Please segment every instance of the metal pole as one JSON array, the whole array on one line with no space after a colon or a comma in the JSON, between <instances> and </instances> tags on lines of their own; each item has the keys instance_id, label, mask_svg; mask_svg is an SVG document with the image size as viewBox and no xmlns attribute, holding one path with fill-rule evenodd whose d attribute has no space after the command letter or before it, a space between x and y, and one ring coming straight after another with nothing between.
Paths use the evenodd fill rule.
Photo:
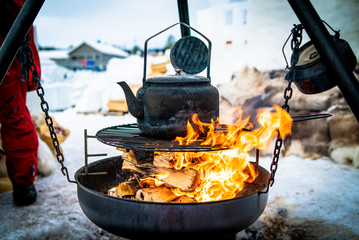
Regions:
<instances>
[{"instance_id":1,"label":"metal pole","mask_svg":"<svg viewBox=\"0 0 359 240\"><path fill-rule=\"evenodd\" d=\"M333 40L313 6L309 0L288 0L289 3L308 34L319 53L324 63L333 75L336 82L346 101L351 109L357 120L359 123L359 83L339 52L336 47Z\"/></svg>"},{"instance_id":2,"label":"metal pole","mask_svg":"<svg viewBox=\"0 0 359 240\"><path fill-rule=\"evenodd\" d=\"M1 85L6 74L16 55L21 44L28 32L35 19L43 4L45 0L26 0L8 33L0 49L0 85Z\"/></svg>"},{"instance_id":3,"label":"metal pole","mask_svg":"<svg viewBox=\"0 0 359 240\"><path fill-rule=\"evenodd\" d=\"M88 143L87 139L90 138L96 138L96 136L88 135L87 133L87 129L84 129L84 148L85 166L85 174L83 175L98 175L107 174L107 172L98 172L88 173L88 157L94 157L103 156L107 156L107 154L89 154L88 151Z\"/></svg>"},{"instance_id":4,"label":"metal pole","mask_svg":"<svg viewBox=\"0 0 359 240\"><path fill-rule=\"evenodd\" d=\"M178 6L179 16L180 22L182 22L190 26L189 15L188 7L188 3L187 0L177 0ZM186 36L190 36L190 29L182 25L181 26L181 33L182 37Z\"/></svg>"}]
</instances>

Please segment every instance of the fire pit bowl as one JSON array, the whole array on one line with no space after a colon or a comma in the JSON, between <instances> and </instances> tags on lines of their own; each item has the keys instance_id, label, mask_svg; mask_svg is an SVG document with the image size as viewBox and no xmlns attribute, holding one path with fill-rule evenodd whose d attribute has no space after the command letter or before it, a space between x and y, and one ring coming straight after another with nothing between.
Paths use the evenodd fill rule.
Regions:
<instances>
[{"instance_id":1,"label":"fire pit bowl","mask_svg":"<svg viewBox=\"0 0 359 240\"><path fill-rule=\"evenodd\" d=\"M128 178L131 174L121 171L123 159L118 156L97 161L88 165L88 174L85 174L85 167L80 168L75 175L78 188L78 199L81 207L86 216L94 223L101 228L109 232L122 237L133 239L219 239L234 235L252 224L263 212L267 202L268 196L268 192L259 192L265 189L269 178L269 173L263 168L258 166L259 175L252 185L261 186L243 196L227 200L201 203L163 203L139 201L127 199L111 197L106 194L108 189L117 185ZM107 174L95 174L100 172L107 172Z\"/></svg>"}]
</instances>

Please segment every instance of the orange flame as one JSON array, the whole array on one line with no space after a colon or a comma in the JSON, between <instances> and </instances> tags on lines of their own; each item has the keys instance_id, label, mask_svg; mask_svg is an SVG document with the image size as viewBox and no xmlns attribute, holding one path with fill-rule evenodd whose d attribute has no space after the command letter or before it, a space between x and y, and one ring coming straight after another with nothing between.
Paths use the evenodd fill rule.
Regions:
<instances>
[{"instance_id":1,"label":"orange flame","mask_svg":"<svg viewBox=\"0 0 359 240\"><path fill-rule=\"evenodd\" d=\"M184 192L179 189L171 189L177 196L186 195L193 198L198 202L214 201L234 198L243 188L245 183L250 183L254 181L258 174L253 164L250 163L250 156L249 152L253 149L263 150L269 147L273 138L279 134L282 139L291 133L292 119L288 113L275 104L273 107L274 111L259 109L257 116L258 128L252 130L253 124L249 122L249 117L243 119L243 113L240 107L237 108L236 122L231 125L218 125L219 120L208 123L204 123L199 120L197 114L194 114L192 118L193 126L188 120L187 127L187 135L184 137L177 137L174 141L178 142L182 145L189 145L206 135L203 145L220 146L229 150L206 152L175 152L173 160L174 168L178 170L185 168L191 168L196 170L199 178L199 184L193 192ZM157 175L144 179L140 179L142 183L149 186L159 186L165 184L160 180L164 177Z\"/></svg>"},{"instance_id":2,"label":"orange flame","mask_svg":"<svg viewBox=\"0 0 359 240\"><path fill-rule=\"evenodd\" d=\"M199 139L203 133L207 131L205 140L202 144L216 146L228 147L230 150L210 152L195 152L175 153L175 161L174 168L178 170L182 168L192 168L198 171L200 183L193 193L183 192L177 188L172 191L177 195L186 195L194 198L199 202L222 200L232 198L243 189L245 182L249 183L255 180L257 174L253 165L249 163L250 156L249 152L253 149L262 150L268 148L273 138L279 134L282 139L291 133L292 119L288 113L278 106L274 105L274 112L268 110L260 109L257 115L257 120L260 127L252 130L247 130L253 128L253 124L249 122L249 117L242 119L243 113L240 107L238 108L237 119L234 125L225 125L228 131L215 131L218 124L214 120L210 123L203 123L199 121L197 114L193 116L192 120L196 127L195 129L188 121L187 128L188 131L186 137L178 137L174 140L182 144L190 144Z\"/></svg>"}]
</instances>

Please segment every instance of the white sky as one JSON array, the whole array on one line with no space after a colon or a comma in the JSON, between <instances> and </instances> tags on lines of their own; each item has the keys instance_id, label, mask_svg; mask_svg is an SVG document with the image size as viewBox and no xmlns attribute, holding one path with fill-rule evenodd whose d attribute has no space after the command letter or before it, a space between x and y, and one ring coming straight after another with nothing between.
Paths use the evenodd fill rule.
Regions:
<instances>
[{"instance_id":1,"label":"white sky","mask_svg":"<svg viewBox=\"0 0 359 240\"><path fill-rule=\"evenodd\" d=\"M85 41L95 41L99 40L125 47L132 48L135 43L143 49L143 44L146 39L165 28L179 21L177 5L177 0L88 0L46 0L34 23L37 33L38 41L41 46L67 47L73 44L75 45ZM196 27L196 14L197 10L208 7L208 0L188 0L190 19L190 24ZM163 47L169 34L177 34L176 37L180 37L180 32L179 27L175 27L172 32L167 32L150 41L148 47Z\"/></svg>"}]
</instances>

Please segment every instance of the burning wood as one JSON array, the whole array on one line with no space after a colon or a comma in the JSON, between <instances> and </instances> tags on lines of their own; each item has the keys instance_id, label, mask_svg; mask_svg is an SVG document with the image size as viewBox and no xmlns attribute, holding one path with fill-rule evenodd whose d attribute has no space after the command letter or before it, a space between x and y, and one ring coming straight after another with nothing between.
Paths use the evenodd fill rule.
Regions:
<instances>
[{"instance_id":1,"label":"burning wood","mask_svg":"<svg viewBox=\"0 0 359 240\"><path fill-rule=\"evenodd\" d=\"M173 158L175 157L173 153L163 153L154 156L153 165L157 167L174 168L175 159Z\"/></svg>"},{"instance_id":2,"label":"burning wood","mask_svg":"<svg viewBox=\"0 0 359 240\"><path fill-rule=\"evenodd\" d=\"M131 151L123 153L122 171L132 172L137 181L120 183L115 189L110 189L109 194L115 196L125 197L129 195L135 196L137 200L148 201L173 202L179 203L184 202L203 202L223 200L247 195L248 192L255 192L260 186L256 182L258 171L250 161L250 151L254 149L262 150L270 146L271 140L279 134L282 139L291 132L291 126L292 120L288 113L279 107L275 105L272 110L260 110L257 117L258 127L254 129L254 124L249 122L249 117L242 119L242 112L238 112L238 121L232 125L226 125L226 131L215 131L217 122L207 123L200 122L195 113L192 119L194 126L188 122L187 129L187 137L178 137L174 140L183 145L189 145L207 133L207 137L202 144L221 146L230 150L206 152L186 152L166 153L152 152L147 156L147 152L141 153ZM206 133L203 129L210 129ZM137 186L132 185L137 182Z\"/></svg>"},{"instance_id":3,"label":"burning wood","mask_svg":"<svg viewBox=\"0 0 359 240\"><path fill-rule=\"evenodd\" d=\"M198 183L197 178L197 171L193 169L185 169L177 170L170 168L169 161L171 158L171 154L167 153L156 155L156 167L154 164L150 163L139 164L132 150L128 152L124 152L122 156L123 160L122 170L132 172L135 174L141 174L140 180L138 180L137 175L124 182L120 183L117 187L112 188L108 191L108 195L115 197L129 197L134 196L134 199L142 201L161 202L174 202L178 203L183 202L197 202L194 199L186 196L176 196L170 188L177 188L182 190L180 191L193 191Z\"/></svg>"},{"instance_id":4,"label":"burning wood","mask_svg":"<svg viewBox=\"0 0 359 240\"><path fill-rule=\"evenodd\" d=\"M128 171L142 174L145 177L153 176L156 175L160 181L164 182L168 186L178 188L185 192L189 192L195 189L198 182L196 177L197 175L197 171L193 169L185 169L177 170L170 168L161 167L157 167L150 163L138 164L136 159L132 151L122 154L123 161L124 160L122 168L123 171Z\"/></svg>"},{"instance_id":5,"label":"burning wood","mask_svg":"<svg viewBox=\"0 0 359 240\"><path fill-rule=\"evenodd\" d=\"M140 187L138 183L135 178L130 178L130 179L126 181L121 183L116 187L114 187L108 190L107 194L110 196L124 198L133 198Z\"/></svg>"},{"instance_id":6,"label":"burning wood","mask_svg":"<svg viewBox=\"0 0 359 240\"><path fill-rule=\"evenodd\" d=\"M154 187L150 188L144 188L137 191L136 195L136 199L138 200L156 202L169 202L177 198L177 197L169 188L165 187Z\"/></svg>"},{"instance_id":7,"label":"burning wood","mask_svg":"<svg viewBox=\"0 0 359 240\"><path fill-rule=\"evenodd\" d=\"M135 195L137 191L140 187L135 179L132 178L127 181L119 184L116 188L115 191L116 195L120 197L129 196L133 196Z\"/></svg>"}]
</instances>

